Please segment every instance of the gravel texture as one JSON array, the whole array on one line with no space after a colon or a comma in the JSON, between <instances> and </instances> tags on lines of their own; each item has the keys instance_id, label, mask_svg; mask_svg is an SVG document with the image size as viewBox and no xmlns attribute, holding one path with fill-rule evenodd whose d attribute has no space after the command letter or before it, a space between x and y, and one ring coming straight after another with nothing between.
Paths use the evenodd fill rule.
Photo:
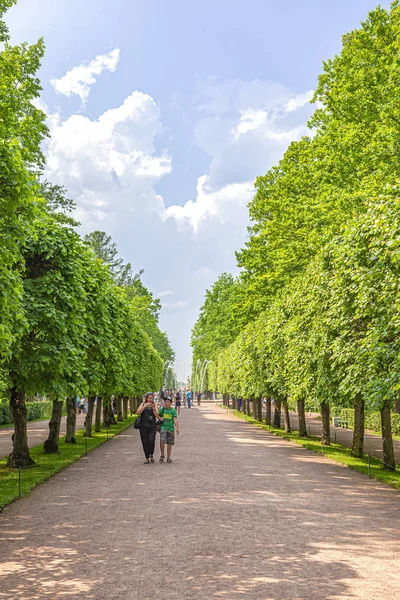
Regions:
<instances>
[{"instance_id":1,"label":"gravel texture","mask_svg":"<svg viewBox=\"0 0 400 600\"><path fill-rule=\"evenodd\" d=\"M173 452L173 464L144 464L138 432L131 428L76 463L34 491L31 496L13 504L0 516L0 598L9 600L66 599L176 600L243 599L333 600L338 599L398 600L400 596L400 496L398 492L255 427L208 403L200 409L181 410L181 431Z\"/></svg>"}]
</instances>

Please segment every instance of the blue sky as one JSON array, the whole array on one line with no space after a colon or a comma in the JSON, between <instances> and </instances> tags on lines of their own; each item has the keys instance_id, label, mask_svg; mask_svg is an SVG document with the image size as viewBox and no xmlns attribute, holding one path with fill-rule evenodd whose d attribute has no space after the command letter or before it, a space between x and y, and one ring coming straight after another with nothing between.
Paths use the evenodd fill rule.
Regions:
<instances>
[{"instance_id":1,"label":"blue sky","mask_svg":"<svg viewBox=\"0 0 400 600\"><path fill-rule=\"evenodd\" d=\"M48 114L52 138L45 148L48 158L47 178L64 185L76 200L83 233L96 229L106 230L117 243L123 257L138 269L145 268L144 283L163 299L161 326L166 329L176 352L178 375L183 379L190 370L190 333L206 290L222 271L236 272L234 253L246 240L247 202L252 198L254 178L276 163L289 143L306 132L306 122L313 109L308 102L324 61L340 51L342 35L356 27L377 4L368 0L112 0L20 0L7 16L13 42L32 41L44 35L47 50L40 74L43 84L42 105Z\"/></svg>"}]
</instances>

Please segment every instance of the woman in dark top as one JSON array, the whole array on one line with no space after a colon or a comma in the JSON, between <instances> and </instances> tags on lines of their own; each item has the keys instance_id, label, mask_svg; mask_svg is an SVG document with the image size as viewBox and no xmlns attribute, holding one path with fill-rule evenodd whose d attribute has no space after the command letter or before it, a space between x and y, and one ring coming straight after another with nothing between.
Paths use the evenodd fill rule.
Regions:
<instances>
[{"instance_id":1,"label":"woman in dark top","mask_svg":"<svg viewBox=\"0 0 400 600\"><path fill-rule=\"evenodd\" d=\"M140 430L140 434L144 452L146 459L145 464L151 463L155 463L153 456L154 452L158 414L157 408L154 402L154 394L149 392L146 395L145 399L139 407L137 411L137 415L141 415Z\"/></svg>"}]
</instances>

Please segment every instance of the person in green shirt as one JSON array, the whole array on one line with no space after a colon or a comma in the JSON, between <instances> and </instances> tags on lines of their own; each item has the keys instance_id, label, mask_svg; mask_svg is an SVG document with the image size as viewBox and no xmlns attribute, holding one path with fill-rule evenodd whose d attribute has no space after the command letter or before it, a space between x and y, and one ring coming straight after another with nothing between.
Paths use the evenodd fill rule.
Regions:
<instances>
[{"instance_id":1,"label":"person in green shirt","mask_svg":"<svg viewBox=\"0 0 400 600\"><path fill-rule=\"evenodd\" d=\"M165 406L161 408L160 407L159 416L161 422L160 433L160 452L161 450L160 462L164 462L165 456L165 445L167 445L167 462L172 463L171 454L175 439L175 429L177 434L179 434L179 426L177 412L172 406L172 401L171 397L165 397Z\"/></svg>"}]
</instances>

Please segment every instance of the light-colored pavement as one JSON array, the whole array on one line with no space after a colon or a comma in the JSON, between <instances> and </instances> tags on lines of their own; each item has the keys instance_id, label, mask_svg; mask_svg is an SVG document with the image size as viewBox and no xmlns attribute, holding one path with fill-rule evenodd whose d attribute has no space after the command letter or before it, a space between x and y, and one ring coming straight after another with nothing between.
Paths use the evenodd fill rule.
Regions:
<instances>
[{"instance_id":1,"label":"light-colored pavement","mask_svg":"<svg viewBox=\"0 0 400 600\"><path fill-rule=\"evenodd\" d=\"M27 426L28 430L28 443L29 447L33 447L42 443L47 439L49 430L49 420L43 420L45 421L28 422ZM0 429L0 458L7 456L12 450L12 440L13 428ZM77 416L77 429L82 429L86 415L81 414ZM61 428L61 435L64 435L66 430L66 417L62 417Z\"/></svg>"},{"instance_id":2,"label":"light-colored pavement","mask_svg":"<svg viewBox=\"0 0 400 600\"><path fill-rule=\"evenodd\" d=\"M138 432L131 428L34 490L31 496L13 504L0 516L0 599L5 600L77 599L106 600L208 600L212 599L277 600L398 600L400 596L400 494L396 491L257 428L212 405L206 405L200 409L182 410L181 429L173 454L174 464L144 464Z\"/></svg>"}]
</instances>

